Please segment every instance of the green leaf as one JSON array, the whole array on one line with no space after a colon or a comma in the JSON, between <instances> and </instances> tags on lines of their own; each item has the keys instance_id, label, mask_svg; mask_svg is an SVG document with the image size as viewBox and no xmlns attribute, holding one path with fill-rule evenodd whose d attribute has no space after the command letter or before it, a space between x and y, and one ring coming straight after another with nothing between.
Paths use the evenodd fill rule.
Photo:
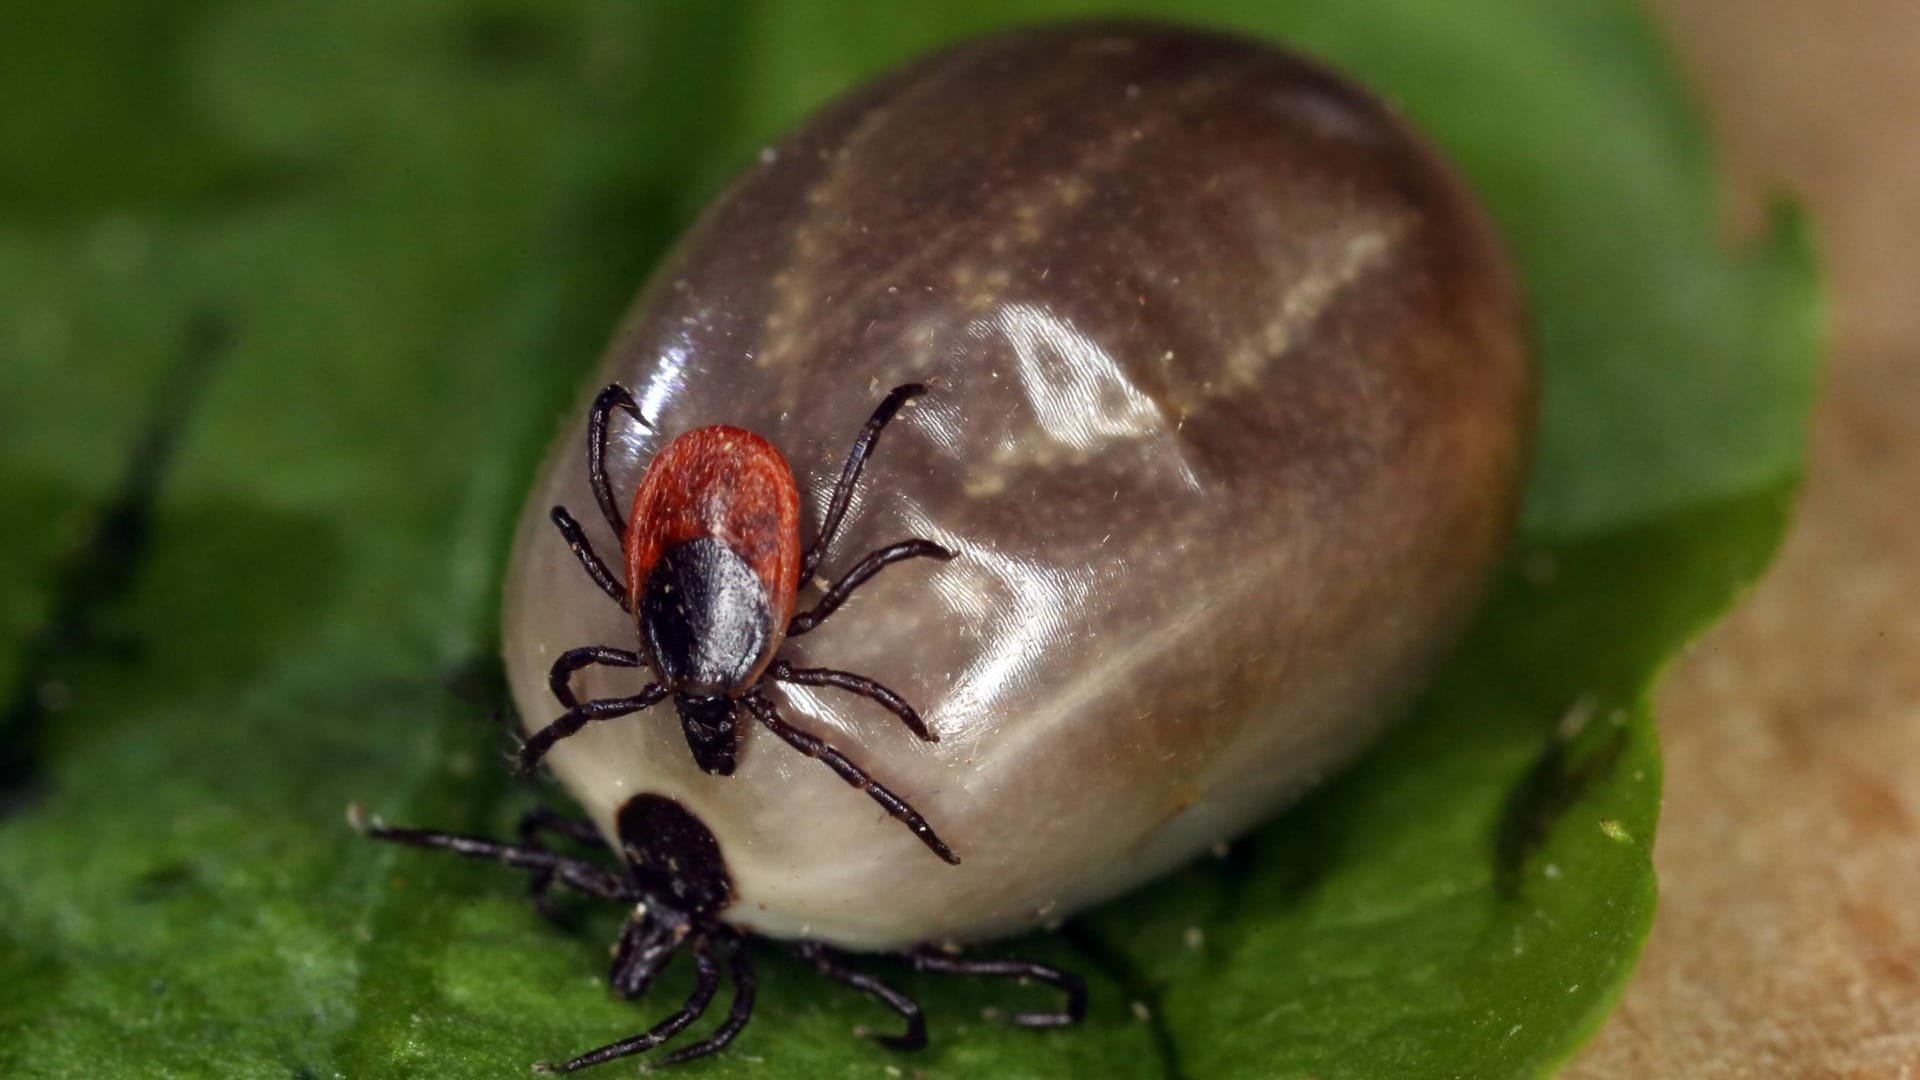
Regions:
<instances>
[{"instance_id":1,"label":"green leaf","mask_svg":"<svg viewBox=\"0 0 1920 1080\"><path fill-rule=\"evenodd\" d=\"M935 43L1011 19L1091 9L1065 0L971 4L544 5L533 0L42 5L0 2L0 228L0 940L0 1074L11 1076L498 1076L638 1030L686 987L672 979L637 1006L612 1000L600 982L617 912L590 912L572 934L533 918L512 874L364 843L338 817L348 801L374 801L394 820L503 834L534 797L506 781L499 734L482 718L496 699L495 601L510 524L535 457L650 263L735 166L832 91ZM732 1051L687 1075L1320 1077L1537 1076L1565 1057L1617 996L1651 918L1660 761L1646 697L1655 673L1766 564L1798 477L1820 312L1805 229L1789 212L1745 255L1719 249L1706 142L1643 18L1621 1L1517 6L1497 0L1203 0L1146 6L1290 39L1348 68L1399 102L1468 170L1506 232L1534 300L1544 382L1542 444L1514 569L1473 637L1409 723L1357 768L1235 848L1018 949L1092 974L1096 1008L1086 1028L1036 1036L979 1017L1036 992L905 981L930 1009L935 1046L903 1059L848 1034L887 1017L764 949L759 1014Z\"/></svg>"}]
</instances>

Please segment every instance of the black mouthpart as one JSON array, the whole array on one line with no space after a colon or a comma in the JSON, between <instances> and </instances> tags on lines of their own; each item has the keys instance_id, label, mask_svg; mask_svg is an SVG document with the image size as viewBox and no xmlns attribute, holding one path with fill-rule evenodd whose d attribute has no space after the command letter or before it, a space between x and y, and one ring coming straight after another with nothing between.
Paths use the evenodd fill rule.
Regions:
<instances>
[{"instance_id":1,"label":"black mouthpart","mask_svg":"<svg viewBox=\"0 0 1920 1080\"><path fill-rule=\"evenodd\" d=\"M736 703L724 695L683 695L675 695L674 700L692 756L701 770L712 775L729 776L734 772L739 739L739 728L736 717Z\"/></svg>"}]
</instances>

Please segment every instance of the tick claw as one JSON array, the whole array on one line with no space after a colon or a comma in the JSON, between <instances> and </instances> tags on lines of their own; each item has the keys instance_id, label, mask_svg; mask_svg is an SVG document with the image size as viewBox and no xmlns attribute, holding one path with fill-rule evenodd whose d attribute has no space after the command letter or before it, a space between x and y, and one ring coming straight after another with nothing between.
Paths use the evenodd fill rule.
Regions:
<instances>
[{"instance_id":1,"label":"tick claw","mask_svg":"<svg viewBox=\"0 0 1920 1080\"><path fill-rule=\"evenodd\" d=\"M368 814L363 804L355 802L348 805L345 816L348 824L353 830L364 835L375 829L381 828L382 824L379 819Z\"/></svg>"}]
</instances>

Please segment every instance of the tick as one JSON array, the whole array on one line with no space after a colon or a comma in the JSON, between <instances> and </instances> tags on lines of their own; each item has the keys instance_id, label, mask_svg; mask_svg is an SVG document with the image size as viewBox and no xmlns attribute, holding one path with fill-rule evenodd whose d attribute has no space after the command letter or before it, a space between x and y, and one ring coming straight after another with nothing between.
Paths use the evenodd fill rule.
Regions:
<instances>
[{"instance_id":1,"label":"tick","mask_svg":"<svg viewBox=\"0 0 1920 1080\"><path fill-rule=\"evenodd\" d=\"M610 422L616 409L645 424L631 391L616 382L599 392L589 412L587 470L597 505L624 548L625 585L593 550L578 521L561 505L550 516L590 579L635 620L639 650L592 644L562 652L549 671L549 688L566 711L523 743L518 760L530 771L556 743L592 723L643 711L671 697L695 763L710 775L732 775L745 731L740 712L870 797L949 865L961 862L920 813L834 746L789 724L763 691L767 682L840 689L868 698L892 712L914 736L931 743L938 737L902 697L871 678L831 668L797 668L776 658L783 641L812 631L838 610L856 589L893 563L916 558L951 559L954 552L927 539L904 539L870 552L833 583L810 608L795 615L799 586L813 579L843 522L863 469L889 422L927 387L913 382L891 390L854 439L814 542L801 552L799 492L786 458L765 439L741 428L719 425L690 430L667 443L649 464L625 515L621 515L605 465ZM651 669L656 679L631 696L578 701L570 684L576 672L594 665Z\"/></svg>"},{"instance_id":2,"label":"tick","mask_svg":"<svg viewBox=\"0 0 1920 1080\"><path fill-rule=\"evenodd\" d=\"M900 784L968 854L966 866L933 868L893 824L813 769L747 756L732 782L705 782L668 733L639 722L602 726L548 760L592 823L535 813L515 843L363 824L373 836L501 861L530 873L538 904L556 887L630 906L609 978L619 994L637 995L671 954L690 953L697 978L687 1003L648 1031L553 1068L569 1069L652 1048L690 1025L730 980L736 996L720 1029L659 1062L707 1054L738 1032L754 1003L748 952L777 947L890 1007L906 1024L887 1046L924 1043L920 1006L860 960L892 955L916 970L1023 977L1064 992L1061 1010L1016 1015L1028 1027L1070 1024L1086 1007L1079 980L1043 965L949 952L1051 925L1140 885L1253 827L1352 759L1408 707L1469 624L1514 529L1533 423L1533 370L1521 290L1493 226L1455 170L1392 108L1336 72L1267 42L1175 27L1105 21L1021 28L957 45L841 97L760 156L664 263L605 356L599 401L582 410L528 497L506 581L502 639L509 684L529 725L548 715L550 685L568 712L529 741L529 762L572 729L674 697L695 763L713 774L733 768L743 724L792 733L767 699L769 683L803 681L865 693L917 728L918 715L867 679L783 667L780 642L808 631L884 564L946 549L910 540L868 556L800 616L797 595L833 541L875 437L917 385L894 391L865 428L803 556L790 471L770 446L735 428L663 448L624 518L605 478L608 424L641 400L677 415L720 415L806 457L838 455L842 430L812 387L933 384L940 401L873 471L912 473L910 493L861 508L848 536L935 535L965 550L914 602L866 606L856 667L888 674L943 729L944 742L882 736L860 747L861 767L786 733L914 827L926 823L870 777ZM579 704L568 680L591 664L652 667L654 683L632 698ZM584 479L625 550L625 584L606 569L556 503L585 505ZM637 650L592 647L555 660L556 646L629 633L550 533L549 515L639 635ZM596 852L556 854L552 838Z\"/></svg>"},{"instance_id":3,"label":"tick","mask_svg":"<svg viewBox=\"0 0 1920 1080\"><path fill-rule=\"evenodd\" d=\"M707 1036L653 1060L657 1068L711 1055L730 1044L752 1017L757 983L746 947L750 932L727 921L736 891L718 841L702 821L673 799L644 793L630 798L617 813L617 865L557 854L543 842L549 836L598 850L606 846L594 824L537 808L521 819L518 844L454 833L387 826L356 805L348 809L349 824L371 838L493 861L529 872L534 906L555 923L564 921L548 894L553 886L628 907L630 913L614 947L607 980L614 991L629 1001L643 995L675 955L691 954L696 984L680 1007L647 1030L560 1062L534 1064L535 1073L568 1073L658 1048L704 1016L726 980L734 985L726 1019ZM964 956L959 951L925 943L890 955L921 974L1031 981L1064 993L1060 1011L1013 1012L1009 1021L1023 1028L1055 1028L1084 1019L1088 994L1081 978L1050 966L1021 959ZM896 1014L905 1025L898 1034L873 1034L875 1042L894 1050L918 1050L928 1043L924 1013L913 997L865 970L854 956L823 941L783 941L788 951L825 977L866 995Z\"/></svg>"}]
</instances>

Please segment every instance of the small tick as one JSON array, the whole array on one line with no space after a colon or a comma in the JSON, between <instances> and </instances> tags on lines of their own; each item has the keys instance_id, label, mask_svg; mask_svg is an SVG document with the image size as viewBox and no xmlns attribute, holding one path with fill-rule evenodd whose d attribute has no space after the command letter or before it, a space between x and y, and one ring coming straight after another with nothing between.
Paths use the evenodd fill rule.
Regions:
<instances>
[{"instance_id":1,"label":"small tick","mask_svg":"<svg viewBox=\"0 0 1920 1080\"><path fill-rule=\"evenodd\" d=\"M790 467L778 449L752 432L728 426L699 427L673 439L655 455L638 486L626 517L620 514L605 465L609 422L615 409L646 423L630 391L616 382L600 391L589 414L587 457L591 487L602 514L624 547L626 584L622 584L593 550L577 520L562 506L552 508L551 518L593 582L635 619L639 650L595 644L567 650L551 666L548 685L566 712L527 739L520 751L521 768L531 770L555 744L592 722L630 715L672 698L694 761L706 774L731 776L744 734L740 709L799 752L824 763L852 787L865 792L945 862L960 861L916 810L837 748L790 725L762 690L767 682L836 688L867 697L895 714L914 735L930 743L938 739L904 698L870 678L830 668L797 668L775 657L785 639L812 631L834 613L857 588L891 563L919 557L949 560L954 553L927 539L905 539L869 553L829 587L811 609L795 614L799 585L812 579L843 521L863 469L882 432L904 404L927 389L919 383L895 387L876 408L853 442L816 538L802 554L799 536L799 494ZM570 685L574 673L592 666L649 667L657 678L632 696L578 701Z\"/></svg>"}]
</instances>

